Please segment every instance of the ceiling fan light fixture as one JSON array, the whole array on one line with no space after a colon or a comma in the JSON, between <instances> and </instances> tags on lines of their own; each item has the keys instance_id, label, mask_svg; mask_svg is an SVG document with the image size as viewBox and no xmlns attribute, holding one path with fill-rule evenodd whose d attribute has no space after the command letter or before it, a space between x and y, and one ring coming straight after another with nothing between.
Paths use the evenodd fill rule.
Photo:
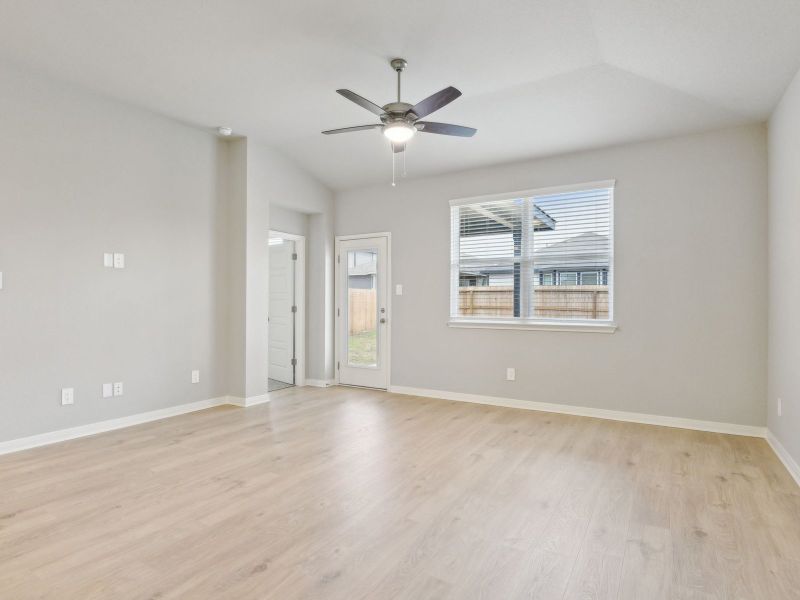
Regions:
<instances>
[{"instance_id":1,"label":"ceiling fan light fixture","mask_svg":"<svg viewBox=\"0 0 800 600\"><path fill-rule=\"evenodd\" d=\"M392 143L404 143L411 139L416 132L416 128L411 124L404 122L397 122L384 125L383 133Z\"/></svg>"}]
</instances>

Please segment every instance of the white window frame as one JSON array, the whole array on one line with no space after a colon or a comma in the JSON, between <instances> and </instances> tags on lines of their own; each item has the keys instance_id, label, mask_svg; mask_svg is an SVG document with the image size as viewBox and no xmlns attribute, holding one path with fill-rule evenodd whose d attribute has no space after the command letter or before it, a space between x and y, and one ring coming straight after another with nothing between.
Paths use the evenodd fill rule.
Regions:
<instances>
[{"instance_id":1,"label":"white window frame","mask_svg":"<svg viewBox=\"0 0 800 600\"><path fill-rule=\"evenodd\" d=\"M610 235L610 251L608 276L609 298L609 318L605 320L573 319L568 320L515 318L509 319L491 319L468 317L457 317L451 316L457 312L459 278L452 268L453 255L449 257L451 270L450 285L449 319L447 323L448 327L484 329L517 330L567 331L576 332L613 333L617 328L614 297L616 272L615 267L615 234L614 230L615 212L614 200L616 179L605 180L559 186L555 186L512 192L454 199L449 202L450 207L486 202L557 194L604 188L610 189L609 200L610 221L609 225ZM452 228L452 219L450 247L452 254L454 246L453 236L458 234ZM530 300L530 294L525 294L526 299Z\"/></svg>"}]
</instances>

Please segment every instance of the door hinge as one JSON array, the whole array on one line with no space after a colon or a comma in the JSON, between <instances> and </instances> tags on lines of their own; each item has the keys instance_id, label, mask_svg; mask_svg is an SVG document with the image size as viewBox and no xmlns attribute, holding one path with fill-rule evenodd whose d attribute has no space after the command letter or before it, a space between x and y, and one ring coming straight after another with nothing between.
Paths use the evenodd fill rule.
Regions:
<instances>
[{"instance_id":1,"label":"door hinge","mask_svg":"<svg viewBox=\"0 0 800 600\"><path fill-rule=\"evenodd\" d=\"M340 315L340 310L341 309L337 308L337 317L341 316Z\"/></svg>"},{"instance_id":2,"label":"door hinge","mask_svg":"<svg viewBox=\"0 0 800 600\"><path fill-rule=\"evenodd\" d=\"M337 370L340 370L340 362L337 361Z\"/></svg>"},{"instance_id":3,"label":"door hinge","mask_svg":"<svg viewBox=\"0 0 800 600\"><path fill-rule=\"evenodd\" d=\"M292 313L296 313L297 311L297 306L295 305L291 307L291 311Z\"/></svg>"},{"instance_id":4,"label":"door hinge","mask_svg":"<svg viewBox=\"0 0 800 600\"><path fill-rule=\"evenodd\" d=\"M297 360L296 358L292 358L291 360L291 364L292 366L296 366L297 364Z\"/></svg>"},{"instance_id":5,"label":"door hinge","mask_svg":"<svg viewBox=\"0 0 800 600\"><path fill-rule=\"evenodd\" d=\"M291 257L292 260L297 260L298 256L297 253L293 253Z\"/></svg>"},{"instance_id":6,"label":"door hinge","mask_svg":"<svg viewBox=\"0 0 800 600\"><path fill-rule=\"evenodd\" d=\"M342 262L340 260L340 255L337 255L337 263L338 263Z\"/></svg>"}]
</instances>

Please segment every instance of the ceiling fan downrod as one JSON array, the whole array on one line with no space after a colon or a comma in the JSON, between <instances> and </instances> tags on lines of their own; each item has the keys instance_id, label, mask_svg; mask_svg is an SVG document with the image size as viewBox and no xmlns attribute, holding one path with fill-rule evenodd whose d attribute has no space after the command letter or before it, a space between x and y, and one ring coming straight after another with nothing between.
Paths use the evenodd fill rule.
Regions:
<instances>
[{"instance_id":1,"label":"ceiling fan downrod","mask_svg":"<svg viewBox=\"0 0 800 600\"><path fill-rule=\"evenodd\" d=\"M390 63L391 67L396 71L397 75L397 102L400 103L401 101L401 77L402 71L406 68L408 63L405 59L399 58L393 58Z\"/></svg>"}]
</instances>

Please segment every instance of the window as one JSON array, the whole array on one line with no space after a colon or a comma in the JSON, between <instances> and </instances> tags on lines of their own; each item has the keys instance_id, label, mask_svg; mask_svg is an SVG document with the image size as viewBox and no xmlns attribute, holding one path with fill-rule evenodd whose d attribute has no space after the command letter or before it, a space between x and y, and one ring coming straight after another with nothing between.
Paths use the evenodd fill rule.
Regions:
<instances>
[{"instance_id":1,"label":"window","mask_svg":"<svg viewBox=\"0 0 800 600\"><path fill-rule=\"evenodd\" d=\"M578 273L574 272L559 272L559 285L564 286L573 286L578 285Z\"/></svg>"},{"instance_id":2,"label":"window","mask_svg":"<svg viewBox=\"0 0 800 600\"><path fill-rule=\"evenodd\" d=\"M521 193L451 201L451 288L450 317L452 325L545 325L551 328L564 324L591 326L590 330L598 330L605 325L613 326L613 180L564 188L551 188Z\"/></svg>"}]
</instances>

